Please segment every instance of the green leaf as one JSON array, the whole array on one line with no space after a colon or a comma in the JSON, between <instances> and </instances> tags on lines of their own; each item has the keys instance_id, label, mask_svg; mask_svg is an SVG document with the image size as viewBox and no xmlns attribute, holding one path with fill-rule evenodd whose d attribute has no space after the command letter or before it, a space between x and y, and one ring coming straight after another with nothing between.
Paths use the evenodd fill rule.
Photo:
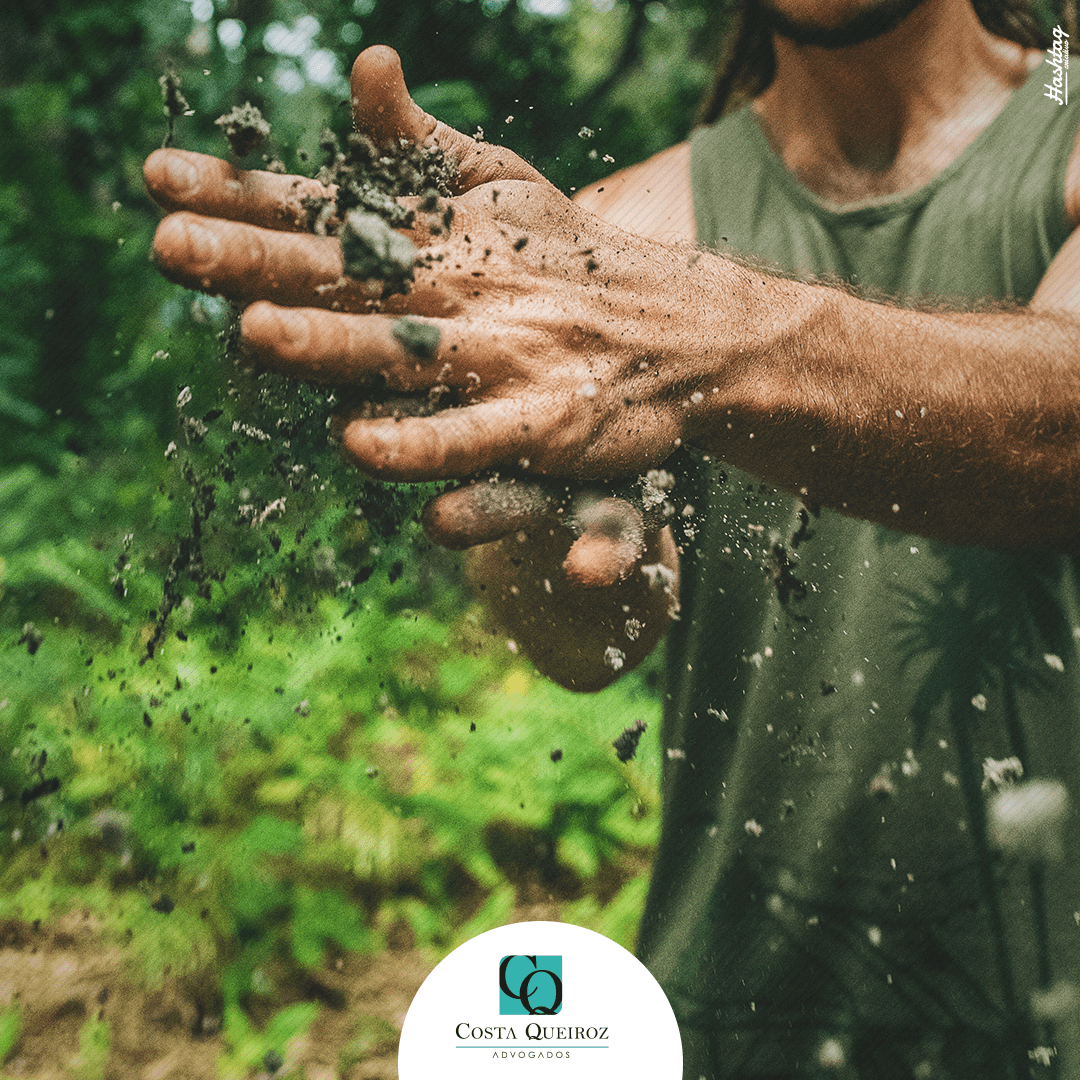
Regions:
<instances>
[{"instance_id":1,"label":"green leaf","mask_svg":"<svg viewBox=\"0 0 1080 1080\"><path fill-rule=\"evenodd\" d=\"M13 1052L17 1044L21 1029L22 1015L22 1008L16 1004L0 1014L0 1064L6 1062Z\"/></svg>"},{"instance_id":2,"label":"green leaf","mask_svg":"<svg viewBox=\"0 0 1080 1080\"><path fill-rule=\"evenodd\" d=\"M357 952L371 952L376 940L374 936L363 923L363 909L347 902L340 892L328 889L316 890L298 886L294 894L292 926L292 949L297 962L306 967L317 967L322 963L325 946L328 941L334 941L343 948Z\"/></svg>"},{"instance_id":3,"label":"green leaf","mask_svg":"<svg viewBox=\"0 0 1080 1080\"><path fill-rule=\"evenodd\" d=\"M268 814L258 814L243 831L234 838L234 848L241 857L249 857L259 854L269 854L280 855L294 853L303 846L303 837L296 823Z\"/></svg>"},{"instance_id":4,"label":"green leaf","mask_svg":"<svg viewBox=\"0 0 1080 1080\"><path fill-rule=\"evenodd\" d=\"M65 1070L70 1080L104 1080L106 1066L108 1061L111 1037L108 1020L91 1015L80 1030L79 1051L69 1060Z\"/></svg>"}]
</instances>

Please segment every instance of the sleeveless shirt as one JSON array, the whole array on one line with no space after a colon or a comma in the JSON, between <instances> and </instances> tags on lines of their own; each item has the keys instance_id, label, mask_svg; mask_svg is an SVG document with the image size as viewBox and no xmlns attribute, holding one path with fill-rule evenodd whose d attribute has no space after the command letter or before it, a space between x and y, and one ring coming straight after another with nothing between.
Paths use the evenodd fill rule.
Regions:
<instances>
[{"instance_id":1,"label":"sleeveless shirt","mask_svg":"<svg viewBox=\"0 0 1080 1080\"><path fill-rule=\"evenodd\" d=\"M682 546L682 610L668 640L661 835L638 950L665 989L681 1023L687 1080L742 1077L1018 1078L1048 1059L1070 1077L1080 1071L1080 828L1075 809L1080 788L1080 592L1068 557L948 545L824 511L816 517L794 499L736 471L708 466ZM692 136L691 171L700 244L765 260L784 272L837 279L901 303L935 298L960 306L987 299L1027 302L1069 231L1064 203L1065 171L1080 119L1080 109L1044 98L1040 68L955 161L919 190L847 208L827 207L795 179L774 153L747 107ZM1062 815L1064 852L1055 850Z\"/></svg>"}]
</instances>

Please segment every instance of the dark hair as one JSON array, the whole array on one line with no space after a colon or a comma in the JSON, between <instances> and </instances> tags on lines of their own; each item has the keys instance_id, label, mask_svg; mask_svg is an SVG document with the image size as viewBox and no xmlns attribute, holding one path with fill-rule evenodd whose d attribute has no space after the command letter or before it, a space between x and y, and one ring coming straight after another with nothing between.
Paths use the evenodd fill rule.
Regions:
<instances>
[{"instance_id":1,"label":"dark hair","mask_svg":"<svg viewBox=\"0 0 1080 1080\"><path fill-rule=\"evenodd\" d=\"M718 64L714 80L699 110L698 123L714 123L730 105L741 104L763 92L771 83L775 75L775 59L769 22L759 0L734 0L728 30L724 37L730 44ZM972 0L973 7L982 24L991 32L1029 48L1046 49L1052 36L1044 27L1030 0ZM1062 11L1063 21L1075 26L1075 12ZM1061 7L1074 7L1070 0L1064 0Z\"/></svg>"}]
</instances>

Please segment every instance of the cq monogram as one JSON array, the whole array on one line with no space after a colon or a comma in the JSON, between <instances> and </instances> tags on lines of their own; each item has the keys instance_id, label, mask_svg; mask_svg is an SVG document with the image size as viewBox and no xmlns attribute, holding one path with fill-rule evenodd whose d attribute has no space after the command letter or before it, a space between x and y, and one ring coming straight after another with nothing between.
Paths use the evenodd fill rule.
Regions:
<instances>
[{"instance_id":1,"label":"cq monogram","mask_svg":"<svg viewBox=\"0 0 1080 1080\"><path fill-rule=\"evenodd\" d=\"M511 955L503 958L499 967L500 1014L554 1015L560 1011L562 999L561 956L544 957ZM541 967L538 961L542 961L547 966Z\"/></svg>"}]
</instances>

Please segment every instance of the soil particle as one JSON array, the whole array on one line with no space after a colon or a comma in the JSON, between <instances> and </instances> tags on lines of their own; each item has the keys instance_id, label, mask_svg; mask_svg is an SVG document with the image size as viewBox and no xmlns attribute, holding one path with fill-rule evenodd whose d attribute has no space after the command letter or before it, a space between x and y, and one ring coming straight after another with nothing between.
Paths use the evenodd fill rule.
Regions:
<instances>
[{"instance_id":1,"label":"soil particle","mask_svg":"<svg viewBox=\"0 0 1080 1080\"><path fill-rule=\"evenodd\" d=\"M159 84L161 88L163 97L163 110L167 123L166 134L163 143L163 147L168 147L172 145L175 120L178 116L191 116L193 111L181 91L178 73L170 64L163 75L159 77Z\"/></svg>"},{"instance_id":2,"label":"soil particle","mask_svg":"<svg viewBox=\"0 0 1080 1080\"><path fill-rule=\"evenodd\" d=\"M270 132L270 126L257 107L248 102L241 106L236 106L229 112L216 119L215 124L221 127L234 153L239 157L243 157L259 149Z\"/></svg>"},{"instance_id":3,"label":"soil particle","mask_svg":"<svg viewBox=\"0 0 1080 1080\"><path fill-rule=\"evenodd\" d=\"M634 758L641 738L647 728L647 724L639 719L625 729L613 743L617 759L625 764Z\"/></svg>"},{"instance_id":4,"label":"soil particle","mask_svg":"<svg viewBox=\"0 0 1080 1080\"><path fill-rule=\"evenodd\" d=\"M23 625L22 634L18 640L16 645L26 645L28 652L31 656L35 655L38 650L44 641L44 637L33 622L28 622Z\"/></svg>"},{"instance_id":5,"label":"soil particle","mask_svg":"<svg viewBox=\"0 0 1080 1080\"><path fill-rule=\"evenodd\" d=\"M808 586L795 574L795 563L784 544L777 542L772 545L767 571L767 575L776 589L781 605L790 611L790 605L794 602L805 600L808 594ZM802 621L804 617L792 615Z\"/></svg>"},{"instance_id":6,"label":"soil particle","mask_svg":"<svg viewBox=\"0 0 1080 1080\"><path fill-rule=\"evenodd\" d=\"M391 333L413 357L425 361L431 361L435 359L441 339L441 333L438 327L409 317L398 318L392 325Z\"/></svg>"},{"instance_id":7,"label":"soil particle","mask_svg":"<svg viewBox=\"0 0 1080 1080\"><path fill-rule=\"evenodd\" d=\"M413 279L418 250L410 240L396 232L377 214L354 209L348 212L343 226L339 233L346 276L362 280L383 280L391 293L406 292Z\"/></svg>"},{"instance_id":8,"label":"soil particle","mask_svg":"<svg viewBox=\"0 0 1080 1080\"><path fill-rule=\"evenodd\" d=\"M21 797L21 801L24 806L38 799L57 792L62 787L59 778L53 778L43 779L38 783L29 788L23 790Z\"/></svg>"},{"instance_id":9,"label":"soil particle","mask_svg":"<svg viewBox=\"0 0 1080 1080\"><path fill-rule=\"evenodd\" d=\"M792 551L797 550L801 544L813 538L815 534L810 524L811 517L816 518L820 515L820 508L816 506L800 506L798 512L799 527L792 537L791 545Z\"/></svg>"}]
</instances>

